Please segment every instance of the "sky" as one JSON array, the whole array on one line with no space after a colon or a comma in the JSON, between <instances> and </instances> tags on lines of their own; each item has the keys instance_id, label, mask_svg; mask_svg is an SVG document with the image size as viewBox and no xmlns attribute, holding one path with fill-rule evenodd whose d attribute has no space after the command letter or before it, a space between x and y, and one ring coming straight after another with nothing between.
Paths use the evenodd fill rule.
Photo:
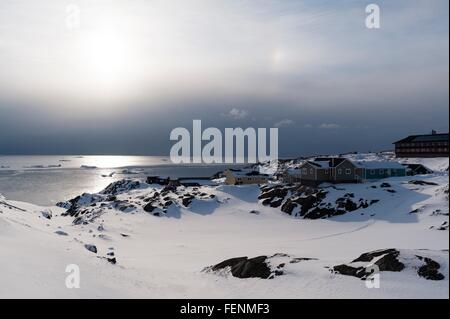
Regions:
<instances>
[{"instance_id":1,"label":"sky","mask_svg":"<svg viewBox=\"0 0 450 319\"><path fill-rule=\"evenodd\" d=\"M169 139L170 131L177 127L191 128L193 119L201 119L203 127L279 128L279 156L309 155L392 149L392 142L411 134L429 133L433 130L449 132L449 4L448 0L342 1L308 0L303 1L235 0L99 0L94 2L87 0L2 0L0 7L0 154L46 154L168 155L174 142ZM366 28L366 5L374 3L380 7L380 29Z\"/></svg>"}]
</instances>

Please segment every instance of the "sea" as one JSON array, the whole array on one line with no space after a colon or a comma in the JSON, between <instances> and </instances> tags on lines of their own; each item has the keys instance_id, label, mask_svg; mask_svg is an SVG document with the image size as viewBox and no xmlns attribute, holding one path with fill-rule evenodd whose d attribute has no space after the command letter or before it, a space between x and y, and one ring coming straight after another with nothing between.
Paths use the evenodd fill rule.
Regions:
<instances>
[{"instance_id":1,"label":"sea","mask_svg":"<svg viewBox=\"0 0 450 319\"><path fill-rule=\"evenodd\" d=\"M216 164L173 164L169 157L159 156L99 156L83 155L69 156L41 155L39 156L0 156L0 194L9 200L23 201L43 206L51 206L61 201L65 201L86 192L90 193L99 192L112 182L126 178L144 178L148 176L163 176L172 178L187 177L209 177L230 167L236 168L244 165Z\"/></svg>"}]
</instances>

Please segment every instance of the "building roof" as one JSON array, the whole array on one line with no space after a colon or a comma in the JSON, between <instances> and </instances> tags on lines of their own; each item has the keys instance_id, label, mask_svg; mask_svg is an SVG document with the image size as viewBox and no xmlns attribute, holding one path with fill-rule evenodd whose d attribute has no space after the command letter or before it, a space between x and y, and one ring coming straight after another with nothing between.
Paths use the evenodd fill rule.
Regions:
<instances>
[{"instance_id":1,"label":"building roof","mask_svg":"<svg viewBox=\"0 0 450 319\"><path fill-rule=\"evenodd\" d=\"M397 162L389 161L361 161L359 162L354 162L354 165L359 168L370 169L407 169L403 165Z\"/></svg>"},{"instance_id":2,"label":"building roof","mask_svg":"<svg viewBox=\"0 0 450 319\"><path fill-rule=\"evenodd\" d=\"M327 169L325 168L330 168L331 166L329 161L320 161L314 160L316 161L308 161L308 163L318 168L322 168Z\"/></svg>"},{"instance_id":3,"label":"building roof","mask_svg":"<svg viewBox=\"0 0 450 319\"><path fill-rule=\"evenodd\" d=\"M411 135L403 139L397 141L392 144L395 144L399 143L420 142L430 142L449 141L449 133L439 133L441 134L437 134L417 135Z\"/></svg>"},{"instance_id":4,"label":"building roof","mask_svg":"<svg viewBox=\"0 0 450 319\"><path fill-rule=\"evenodd\" d=\"M229 169L230 173L235 176L238 177L249 177L253 176L262 177L267 177L270 175L266 174L260 173L261 172L249 169L240 169L242 170L234 169Z\"/></svg>"},{"instance_id":5,"label":"building roof","mask_svg":"<svg viewBox=\"0 0 450 319\"><path fill-rule=\"evenodd\" d=\"M414 170L423 168L424 169L430 172L432 172L433 171L422 164L417 164L403 163L402 165L409 169Z\"/></svg>"},{"instance_id":6,"label":"building roof","mask_svg":"<svg viewBox=\"0 0 450 319\"><path fill-rule=\"evenodd\" d=\"M316 158L312 161L306 161L310 164L316 167L317 168L326 169L335 167L347 160L346 158L334 157L320 157Z\"/></svg>"}]
</instances>

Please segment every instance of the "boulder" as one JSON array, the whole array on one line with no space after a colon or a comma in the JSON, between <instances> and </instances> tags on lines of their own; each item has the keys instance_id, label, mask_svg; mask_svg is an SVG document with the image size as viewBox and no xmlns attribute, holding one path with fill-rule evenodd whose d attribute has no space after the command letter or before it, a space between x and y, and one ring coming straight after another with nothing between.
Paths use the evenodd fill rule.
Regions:
<instances>
[{"instance_id":1,"label":"boulder","mask_svg":"<svg viewBox=\"0 0 450 319\"><path fill-rule=\"evenodd\" d=\"M231 273L234 277L241 278L260 278L265 279L269 278L271 274L271 270L266 263L267 256L260 256L253 258L249 259L248 257L239 257L226 260L212 267L214 271L228 267L232 268L231 269Z\"/></svg>"},{"instance_id":2,"label":"boulder","mask_svg":"<svg viewBox=\"0 0 450 319\"><path fill-rule=\"evenodd\" d=\"M89 244L85 244L84 247L91 252L96 253L97 253L97 247L95 245Z\"/></svg>"}]
</instances>

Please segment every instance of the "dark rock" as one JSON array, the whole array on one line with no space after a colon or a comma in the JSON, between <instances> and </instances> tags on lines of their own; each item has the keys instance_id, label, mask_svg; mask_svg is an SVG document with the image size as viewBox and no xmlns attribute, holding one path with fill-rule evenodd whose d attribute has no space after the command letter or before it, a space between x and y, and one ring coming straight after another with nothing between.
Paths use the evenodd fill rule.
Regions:
<instances>
[{"instance_id":1,"label":"dark rock","mask_svg":"<svg viewBox=\"0 0 450 319\"><path fill-rule=\"evenodd\" d=\"M267 256L260 256L254 258L248 259L248 257L241 257L229 259L222 262L212 267L214 271L222 269L226 267L231 267L231 273L234 277L241 278L260 278L265 279L269 278L272 272L268 265L266 263Z\"/></svg>"},{"instance_id":2,"label":"dark rock","mask_svg":"<svg viewBox=\"0 0 450 319\"><path fill-rule=\"evenodd\" d=\"M397 251L395 252L386 254L386 255L377 260L374 264L378 266L380 271L388 271L397 272L402 271L405 267L406 266L397 259L399 252Z\"/></svg>"},{"instance_id":3,"label":"dark rock","mask_svg":"<svg viewBox=\"0 0 450 319\"><path fill-rule=\"evenodd\" d=\"M443 274L438 271L441 267L440 264L433 260L432 259L420 256L415 256L426 263L418 269L418 275L428 280L432 280L439 281L437 280L442 280L446 277Z\"/></svg>"},{"instance_id":4,"label":"dark rock","mask_svg":"<svg viewBox=\"0 0 450 319\"><path fill-rule=\"evenodd\" d=\"M365 269L364 267L355 267L349 266L345 264L341 264L333 267L333 271L337 273L342 275L351 276L359 278L363 278L366 274Z\"/></svg>"},{"instance_id":5,"label":"dark rock","mask_svg":"<svg viewBox=\"0 0 450 319\"><path fill-rule=\"evenodd\" d=\"M273 201L270 203L270 207L275 207L273 208L281 206L283 199L279 199L275 201Z\"/></svg>"},{"instance_id":6,"label":"dark rock","mask_svg":"<svg viewBox=\"0 0 450 319\"><path fill-rule=\"evenodd\" d=\"M97 253L97 247L95 245L89 244L85 244L84 247L88 250L94 253Z\"/></svg>"},{"instance_id":7,"label":"dark rock","mask_svg":"<svg viewBox=\"0 0 450 319\"><path fill-rule=\"evenodd\" d=\"M387 271L398 272L402 271L406 266L398 260L400 252L395 249L385 249L383 250L379 250L366 253L363 254L349 264L343 264L332 267L332 270L337 273L344 275L353 276L359 278L365 278L374 271L368 266L375 265L379 267L379 271ZM357 263L362 262L370 263L366 266L357 266L357 267L350 265L353 263ZM372 261L377 258L379 259L372 263Z\"/></svg>"},{"instance_id":8,"label":"dark rock","mask_svg":"<svg viewBox=\"0 0 450 319\"><path fill-rule=\"evenodd\" d=\"M286 213L288 214L292 214L293 211L296 206L297 208L297 204L291 201L291 199L288 199L281 207L281 211Z\"/></svg>"},{"instance_id":9,"label":"dark rock","mask_svg":"<svg viewBox=\"0 0 450 319\"><path fill-rule=\"evenodd\" d=\"M316 258L311 258L301 257L297 257L292 259L291 258L290 263L295 264L293 263L298 263L302 261L319 260Z\"/></svg>"},{"instance_id":10,"label":"dark rock","mask_svg":"<svg viewBox=\"0 0 450 319\"><path fill-rule=\"evenodd\" d=\"M277 197L280 198L284 199L286 196L288 192L288 189L282 187L277 185L272 188L264 188L264 190L260 195L258 198L259 199L264 199L268 198L272 199Z\"/></svg>"},{"instance_id":11,"label":"dark rock","mask_svg":"<svg viewBox=\"0 0 450 319\"><path fill-rule=\"evenodd\" d=\"M125 180L120 180L112 183L107 186L104 190L100 192L100 194L111 195L116 195L120 193L126 192L131 190L136 189L141 187L141 183L138 181L134 180L130 180L124 179Z\"/></svg>"},{"instance_id":12,"label":"dark rock","mask_svg":"<svg viewBox=\"0 0 450 319\"><path fill-rule=\"evenodd\" d=\"M404 258L411 259L416 258L423 262L423 265L418 268L418 269L412 266L408 266L414 269L420 277L430 280L443 280L445 277L439 270L441 266L438 262L430 258L417 255L410 256L407 251L405 252L394 249L383 249L362 254L356 259L349 264L343 264L332 267L331 270L336 273L344 275L352 276L363 279L370 275L373 270L371 266L374 265L378 266L379 271L385 271L398 272L402 271L407 267L398 258L403 254L407 254ZM361 264L354 266L353 263L366 263L366 265L361 265Z\"/></svg>"},{"instance_id":13,"label":"dark rock","mask_svg":"<svg viewBox=\"0 0 450 319\"><path fill-rule=\"evenodd\" d=\"M169 200L164 203L164 207L167 207L173 204L173 201L171 200Z\"/></svg>"},{"instance_id":14,"label":"dark rock","mask_svg":"<svg viewBox=\"0 0 450 319\"><path fill-rule=\"evenodd\" d=\"M396 249L390 248L392 249L387 249L372 251L373 252L364 253L354 260L351 262L369 262L373 259L377 257L381 256L385 254L392 254L390 253L397 254L397 257L399 252Z\"/></svg>"},{"instance_id":15,"label":"dark rock","mask_svg":"<svg viewBox=\"0 0 450 319\"><path fill-rule=\"evenodd\" d=\"M150 213L154 211L157 207L154 206L150 203L146 204L143 208L143 210L146 212L150 212Z\"/></svg>"},{"instance_id":16,"label":"dark rock","mask_svg":"<svg viewBox=\"0 0 450 319\"><path fill-rule=\"evenodd\" d=\"M48 210L44 210L46 211L42 211L41 213L43 217L47 219L51 219L52 217L52 211Z\"/></svg>"},{"instance_id":17,"label":"dark rock","mask_svg":"<svg viewBox=\"0 0 450 319\"><path fill-rule=\"evenodd\" d=\"M413 180L408 182L409 184L425 186L425 185L432 186L438 186L439 184L432 182L430 182L422 180Z\"/></svg>"},{"instance_id":18,"label":"dark rock","mask_svg":"<svg viewBox=\"0 0 450 319\"><path fill-rule=\"evenodd\" d=\"M194 198L195 198L194 196L190 194L187 194L183 197L182 202L183 206L188 207L191 203Z\"/></svg>"}]
</instances>

